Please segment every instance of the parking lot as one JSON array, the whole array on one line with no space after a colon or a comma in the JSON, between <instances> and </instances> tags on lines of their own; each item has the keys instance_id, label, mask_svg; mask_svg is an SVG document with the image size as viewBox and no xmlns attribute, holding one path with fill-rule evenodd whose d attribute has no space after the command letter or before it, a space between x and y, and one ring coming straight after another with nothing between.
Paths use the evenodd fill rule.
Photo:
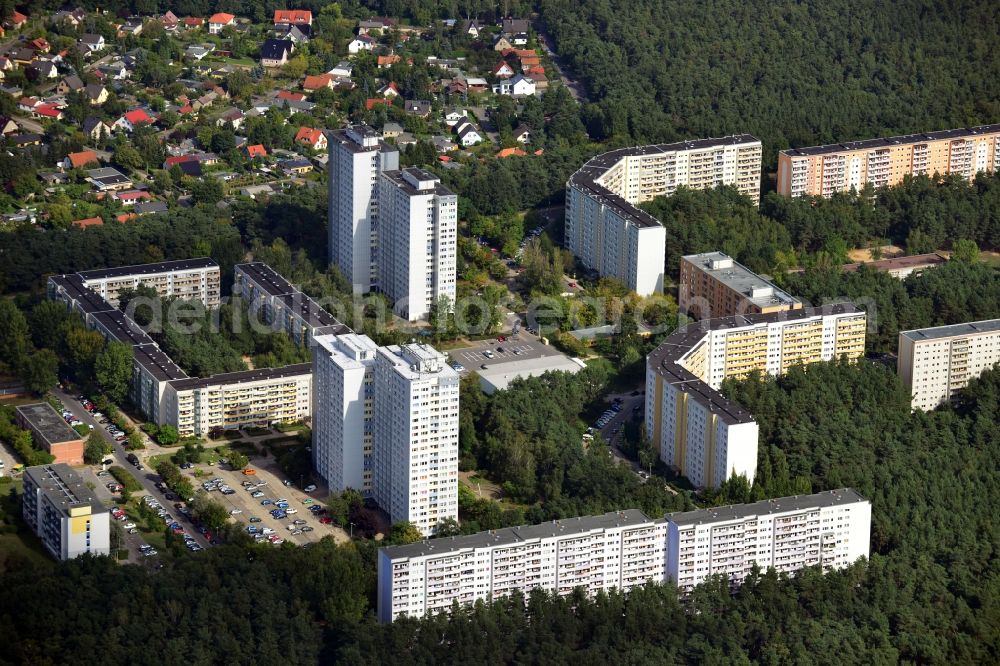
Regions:
<instances>
[{"instance_id":1,"label":"parking lot","mask_svg":"<svg viewBox=\"0 0 1000 666\"><path fill-rule=\"evenodd\" d=\"M115 500L120 498L120 494L113 493L108 489L107 484L116 482L110 475L97 475L101 470L89 466L78 471L85 482L93 484L95 493L100 501L106 506L113 508L119 506ZM124 520L116 521L122 525L123 540L120 547L128 549L128 562L141 562L145 559L141 552L142 547L149 546L137 529L133 532L123 526L130 524L135 516L127 516ZM116 520L112 515L112 521Z\"/></svg>"},{"instance_id":2,"label":"parking lot","mask_svg":"<svg viewBox=\"0 0 1000 666\"><path fill-rule=\"evenodd\" d=\"M281 539L300 545L318 541L326 536L332 536L338 543L350 540L344 530L331 524L322 524L320 515L314 515L310 510L311 505L321 504L322 491L314 491L310 494L298 488L284 485L284 480L272 470L258 464L252 459L249 467L256 473L245 476L242 471L232 470L225 466L197 465L183 472L190 476L196 489L203 489L202 483L215 479L221 479L221 483L228 486L233 492L225 495L221 490L209 491L212 499L222 504L230 513L231 520L246 529L252 525L258 529L269 528ZM287 515L282 519L276 518L270 513L282 499L288 502ZM298 534L292 534L291 525L296 529L310 528ZM255 486L249 490L243 486L244 481ZM298 525L293 524L295 520L304 521ZM251 518L260 519L251 523ZM200 477L194 474L200 470Z\"/></svg>"},{"instance_id":3,"label":"parking lot","mask_svg":"<svg viewBox=\"0 0 1000 666\"><path fill-rule=\"evenodd\" d=\"M540 343L522 339L520 334L514 338L509 338L503 342L493 339L479 343L476 347L451 352L451 356L468 370L473 370L485 363L511 361L509 360L535 358L547 355L547 351ZM487 356L485 352L492 354L492 358Z\"/></svg>"}]
</instances>

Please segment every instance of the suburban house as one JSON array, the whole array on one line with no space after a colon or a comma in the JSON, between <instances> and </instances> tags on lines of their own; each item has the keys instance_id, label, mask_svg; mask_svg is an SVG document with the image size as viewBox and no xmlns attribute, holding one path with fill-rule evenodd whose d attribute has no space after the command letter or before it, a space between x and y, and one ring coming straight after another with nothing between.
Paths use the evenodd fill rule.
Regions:
<instances>
[{"instance_id":1,"label":"suburban house","mask_svg":"<svg viewBox=\"0 0 1000 666\"><path fill-rule=\"evenodd\" d=\"M382 131L383 137L389 139L394 139L398 137L403 133L404 129L399 123L389 121L383 124Z\"/></svg>"},{"instance_id":2,"label":"suburban house","mask_svg":"<svg viewBox=\"0 0 1000 666\"><path fill-rule=\"evenodd\" d=\"M513 77L515 73L514 69L505 61L501 60L492 72L494 76L501 79L507 79Z\"/></svg>"},{"instance_id":3,"label":"suburban house","mask_svg":"<svg viewBox=\"0 0 1000 666\"><path fill-rule=\"evenodd\" d=\"M86 181L92 184L96 190L107 192L133 189L133 181L113 167L103 167L87 171L88 177Z\"/></svg>"},{"instance_id":4,"label":"suburban house","mask_svg":"<svg viewBox=\"0 0 1000 666\"><path fill-rule=\"evenodd\" d=\"M333 89L333 76L330 74L323 74L319 75L306 75L303 82L303 89L309 92L312 92L324 88Z\"/></svg>"},{"instance_id":5,"label":"suburban house","mask_svg":"<svg viewBox=\"0 0 1000 666\"><path fill-rule=\"evenodd\" d=\"M79 44L88 52L91 53L99 51L106 47L104 36L97 34L83 34L79 40Z\"/></svg>"},{"instance_id":6,"label":"suburban house","mask_svg":"<svg viewBox=\"0 0 1000 666\"><path fill-rule=\"evenodd\" d=\"M261 64L266 67L276 67L285 65L294 49L294 45L291 40L267 39L261 47Z\"/></svg>"},{"instance_id":7,"label":"suburban house","mask_svg":"<svg viewBox=\"0 0 1000 666\"><path fill-rule=\"evenodd\" d=\"M255 144L253 145L245 145L243 148L243 152L248 159L265 158L269 155L263 145L259 144Z\"/></svg>"},{"instance_id":8,"label":"suburban house","mask_svg":"<svg viewBox=\"0 0 1000 666\"><path fill-rule=\"evenodd\" d=\"M63 111L53 104L40 104L32 110L32 116L36 118L41 118L55 120L62 120L64 116Z\"/></svg>"},{"instance_id":9,"label":"suburban house","mask_svg":"<svg viewBox=\"0 0 1000 666\"><path fill-rule=\"evenodd\" d=\"M476 145L483 141L483 136L471 122L465 120L456 125L455 127L459 142L464 147L468 147Z\"/></svg>"},{"instance_id":10,"label":"suburban house","mask_svg":"<svg viewBox=\"0 0 1000 666\"><path fill-rule=\"evenodd\" d=\"M111 135L113 128L101 119L96 117L89 117L83 122L82 127L83 133L89 137L93 141L98 142Z\"/></svg>"},{"instance_id":11,"label":"suburban house","mask_svg":"<svg viewBox=\"0 0 1000 666\"><path fill-rule=\"evenodd\" d=\"M417 116L422 118L426 118L431 113L432 105L430 101L424 100L404 100L404 111L408 114Z\"/></svg>"},{"instance_id":12,"label":"suburban house","mask_svg":"<svg viewBox=\"0 0 1000 666\"><path fill-rule=\"evenodd\" d=\"M25 26L28 20L28 16L21 13L15 10L7 20L6 24L11 28L15 30L19 30Z\"/></svg>"},{"instance_id":13,"label":"suburban house","mask_svg":"<svg viewBox=\"0 0 1000 666\"><path fill-rule=\"evenodd\" d=\"M530 130L527 126L522 124L517 127L513 132L513 138L518 142L522 144L530 143L531 139L531 134Z\"/></svg>"},{"instance_id":14,"label":"suburban house","mask_svg":"<svg viewBox=\"0 0 1000 666\"><path fill-rule=\"evenodd\" d=\"M100 217L92 217L78 220L74 220L71 224L76 227L84 229L93 226L98 226L103 225L103 219Z\"/></svg>"},{"instance_id":15,"label":"suburban house","mask_svg":"<svg viewBox=\"0 0 1000 666\"><path fill-rule=\"evenodd\" d=\"M58 78L58 71L54 63L47 61L35 61L27 68L26 73L29 80L38 81L42 81L50 79Z\"/></svg>"},{"instance_id":16,"label":"suburban house","mask_svg":"<svg viewBox=\"0 0 1000 666\"><path fill-rule=\"evenodd\" d=\"M378 69L387 69L401 61L401 57L396 54L391 54L378 56L376 64Z\"/></svg>"},{"instance_id":17,"label":"suburban house","mask_svg":"<svg viewBox=\"0 0 1000 666\"><path fill-rule=\"evenodd\" d=\"M379 89L378 94L386 98L390 98L394 97L399 96L400 92L395 82L390 82Z\"/></svg>"},{"instance_id":18,"label":"suburban house","mask_svg":"<svg viewBox=\"0 0 1000 666\"><path fill-rule=\"evenodd\" d=\"M353 55L355 55L363 51L372 51L374 48L376 43L374 39L366 34L360 34L348 44L348 52Z\"/></svg>"},{"instance_id":19,"label":"suburban house","mask_svg":"<svg viewBox=\"0 0 1000 666\"><path fill-rule=\"evenodd\" d=\"M278 167L287 174L292 175L301 175L309 172L313 170L313 166L309 160L304 158L299 158L297 159L292 159L284 160L278 163Z\"/></svg>"},{"instance_id":20,"label":"suburban house","mask_svg":"<svg viewBox=\"0 0 1000 666\"><path fill-rule=\"evenodd\" d=\"M69 153L64 159L61 165L64 169L78 168L82 168L89 165L99 165L100 161L96 153L90 149L85 151Z\"/></svg>"},{"instance_id":21,"label":"suburban house","mask_svg":"<svg viewBox=\"0 0 1000 666\"><path fill-rule=\"evenodd\" d=\"M502 52L508 50L513 49L514 45L507 37L503 35L499 35L494 42L493 48L495 51Z\"/></svg>"},{"instance_id":22,"label":"suburban house","mask_svg":"<svg viewBox=\"0 0 1000 666\"><path fill-rule=\"evenodd\" d=\"M517 157L526 156L527 153L523 149L516 148L510 147L512 148L505 148L497 152L495 155L496 158L501 159L509 157Z\"/></svg>"},{"instance_id":23,"label":"suburban house","mask_svg":"<svg viewBox=\"0 0 1000 666\"><path fill-rule=\"evenodd\" d=\"M148 201L152 199L152 195L148 191L138 190L128 190L126 191L120 191L113 194L111 199L118 201L125 206L130 206L142 201Z\"/></svg>"},{"instance_id":24,"label":"suburban house","mask_svg":"<svg viewBox=\"0 0 1000 666\"><path fill-rule=\"evenodd\" d=\"M325 134L322 130L306 127L300 127L294 139L296 143L318 151L322 151L326 149L327 145L327 139Z\"/></svg>"},{"instance_id":25,"label":"suburban house","mask_svg":"<svg viewBox=\"0 0 1000 666\"><path fill-rule=\"evenodd\" d=\"M352 77L354 66L350 61L340 61L336 66L329 70L328 74L337 77Z\"/></svg>"},{"instance_id":26,"label":"suburban house","mask_svg":"<svg viewBox=\"0 0 1000 666\"><path fill-rule=\"evenodd\" d=\"M517 75L512 79L494 84L492 89L495 94L502 95L508 95L518 97L529 96L534 95L536 91L535 84L533 80L523 75Z\"/></svg>"},{"instance_id":27,"label":"suburban house","mask_svg":"<svg viewBox=\"0 0 1000 666\"><path fill-rule=\"evenodd\" d=\"M466 79L467 88L469 93L477 93L486 92L488 88L488 84L486 79L477 77L470 77Z\"/></svg>"},{"instance_id":28,"label":"suburban house","mask_svg":"<svg viewBox=\"0 0 1000 666\"><path fill-rule=\"evenodd\" d=\"M459 26L459 32L474 38L478 38L480 33L480 26L476 20L468 20L462 22Z\"/></svg>"},{"instance_id":29,"label":"suburban house","mask_svg":"<svg viewBox=\"0 0 1000 666\"><path fill-rule=\"evenodd\" d=\"M447 111L444 117L446 125L450 127L455 127L458 123L467 118L468 114L468 111L464 109L454 108Z\"/></svg>"},{"instance_id":30,"label":"suburban house","mask_svg":"<svg viewBox=\"0 0 1000 666\"><path fill-rule=\"evenodd\" d=\"M78 75L69 75L61 80L59 84L56 86L55 91L58 94L63 95L82 90L86 87L84 83Z\"/></svg>"},{"instance_id":31,"label":"suburban house","mask_svg":"<svg viewBox=\"0 0 1000 666\"><path fill-rule=\"evenodd\" d=\"M4 116L0 118L0 135L5 137L12 134L16 134L20 129L16 122L9 117Z\"/></svg>"},{"instance_id":32,"label":"suburban house","mask_svg":"<svg viewBox=\"0 0 1000 666\"><path fill-rule=\"evenodd\" d=\"M529 19L509 18L503 18L500 25L502 34L509 35L514 35L520 33L527 33L529 30Z\"/></svg>"},{"instance_id":33,"label":"suburban house","mask_svg":"<svg viewBox=\"0 0 1000 666\"><path fill-rule=\"evenodd\" d=\"M306 99L305 95L302 93L285 90L281 90L275 95L275 99L282 100L301 102Z\"/></svg>"},{"instance_id":34,"label":"suburban house","mask_svg":"<svg viewBox=\"0 0 1000 666\"><path fill-rule=\"evenodd\" d=\"M179 26L180 20L173 12L168 10L164 15L160 17L160 22L166 32L175 32Z\"/></svg>"},{"instance_id":35,"label":"suburban house","mask_svg":"<svg viewBox=\"0 0 1000 666\"><path fill-rule=\"evenodd\" d=\"M210 34L220 34L225 27L235 25L235 16L232 14L219 12L209 18L208 22Z\"/></svg>"},{"instance_id":36,"label":"suburban house","mask_svg":"<svg viewBox=\"0 0 1000 666\"><path fill-rule=\"evenodd\" d=\"M312 12L308 10L294 10L296 9L284 10L276 9L274 12L273 23L275 26L288 25L306 25L311 26L313 19Z\"/></svg>"},{"instance_id":37,"label":"suburban house","mask_svg":"<svg viewBox=\"0 0 1000 666\"><path fill-rule=\"evenodd\" d=\"M289 25L287 26L276 26L275 31L275 37L291 41L295 44L303 44L309 41L310 26L306 25Z\"/></svg>"},{"instance_id":38,"label":"suburban house","mask_svg":"<svg viewBox=\"0 0 1000 666\"><path fill-rule=\"evenodd\" d=\"M120 38L128 36L138 36L142 33L143 27L143 22L141 18L131 18L119 26L117 32L117 36Z\"/></svg>"},{"instance_id":39,"label":"suburban house","mask_svg":"<svg viewBox=\"0 0 1000 666\"><path fill-rule=\"evenodd\" d=\"M107 90L103 85L97 84L86 84L84 91L91 105L99 105L107 101L109 94Z\"/></svg>"},{"instance_id":40,"label":"suburban house","mask_svg":"<svg viewBox=\"0 0 1000 666\"><path fill-rule=\"evenodd\" d=\"M146 112L145 109L140 108L129 111L112 124L113 129L122 130L128 132L132 132L136 126L153 123L156 120Z\"/></svg>"},{"instance_id":41,"label":"suburban house","mask_svg":"<svg viewBox=\"0 0 1000 666\"><path fill-rule=\"evenodd\" d=\"M199 29L203 27L204 23L204 19L200 17L188 17L183 20L183 22L185 29L192 30Z\"/></svg>"},{"instance_id":42,"label":"suburban house","mask_svg":"<svg viewBox=\"0 0 1000 666\"><path fill-rule=\"evenodd\" d=\"M384 32L392 29L397 23L396 19L384 17L372 17L368 19L359 21L358 35L366 35L371 31Z\"/></svg>"},{"instance_id":43,"label":"suburban house","mask_svg":"<svg viewBox=\"0 0 1000 666\"><path fill-rule=\"evenodd\" d=\"M241 126L245 116L243 112L238 108L232 107L224 112L216 121L216 126L223 127L228 124L232 126L234 130L238 130Z\"/></svg>"}]
</instances>

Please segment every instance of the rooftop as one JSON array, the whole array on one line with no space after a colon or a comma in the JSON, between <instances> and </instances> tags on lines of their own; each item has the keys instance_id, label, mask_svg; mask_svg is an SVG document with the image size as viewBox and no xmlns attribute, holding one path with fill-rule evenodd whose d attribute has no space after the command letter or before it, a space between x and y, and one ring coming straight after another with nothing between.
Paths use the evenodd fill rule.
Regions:
<instances>
[{"instance_id":1,"label":"rooftop","mask_svg":"<svg viewBox=\"0 0 1000 666\"><path fill-rule=\"evenodd\" d=\"M780 152L791 157L821 155L849 151L867 150L922 143L940 140L969 138L991 133L1000 133L1000 124L987 125L897 136L799 148L791 148Z\"/></svg>"},{"instance_id":2,"label":"rooftop","mask_svg":"<svg viewBox=\"0 0 1000 666\"><path fill-rule=\"evenodd\" d=\"M170 385L177 391L201 389L219 385L230 385L306 375L311 375L311 363L301 363L275 368L267 368L218 374L203 378L188 378L171 381Z\"/></svg>"},{"instance_id":3,"label":"rooftop","mask_svg":"<svg viewBox=\"0 0 1000 666\"><path fill-rule=\"evenodd\" d=\"M35 403L16 407L17 412L26 422L30 423L35 433L43 439L48 447L57 443L81 440L81 436L72 428L65 421L48 403Z\"/></svg>"},{"instance_id":4,"label":"rooftop","mask_svg":"<svg viewBox=\"0 0 1000 666\"><path fill-rule=\"evenodd\" d=\"M171 358L155 344L141 344L133 347L134 359L143 369L158 381L164 381L184 379L189 376L170 359Z\"/></svg>"},{"instance_id":5,"label":"rooftop","mask_svg":"<svg viewBox=\"0 0 1000 666\"><path fill-rule=\"evenodd\" d=\"M987 320L904 331L899 334L915 342L948 338L1000 332L1000 319Z\"/></svg>"},{"instance_id":6,"label":"rooftop","mask_svg":"<svg viewBox=\"0 0 1000 666\"><path fill-rule=\"evenodd\" d=\"M148 344L155 344L145 331L123 313L117 310L110 310L91 315L93 320L97 322L112 337L116 340L134 346Z\"/></svg>"},{"instance_id":7,"label":"rooftop","mask_svg":"<svg viewBox=\"0 0 1000 666\"><path fill-rule=\"evenodd\" d=\"M440 183L440 178L425 170L412 167L399 171L382 171L381 175L409 196L418 196L432 194L439 196L454 196L456 194ZM406 178L408 173L416 182L426 183L433 181L431 186L420 188L414 187L410 178Z\"/></svg>"},{"instance_id":8,"label":"rooftop","mask_svg":"<svg viewBox=\"0 0 1000 666\"><path fill-rule=\"evenodd\" d=\"M76 472L66 464L62 463L25 468L24 474L48 499L51 504L61 509L65 516L69 516L71 509L83 506L89 506L91 514L105 513L109 510L100 502L92 490L87 486Z\"/></svg>"},{"instance_id":9,"label":"rooftop","mask_svg":"<svg viewBox=\"0 0 1000 666\"><path fill-rule=\"evenodd\" d=\"M464 549L472 549L521 544L533 540L560 535L567 536L586 533L591 531L643 525L655 522L638 509L629 509L596 516L588 516L551 521L537 525L516 527L485 531L470 535L427 540L405 545L384 547L380 551L393 560L448 554Z\"/></svg>"},{"instance_id":10,"label":"rooftop","mask_svg":"<svg viewBox=\"0 0 1000 666\"><path fill-rule=\"evenodd\" d=\"M729 521L762 515L785 513L809 509L864 502L868 501L851 487L808 495L799 495L755 502L755 503L731 505L684 512L667 513L665 517L667 521L679 525L703 524Z\"/></svg>"},{"instance_id":11,"label":"rooftop","mask_svg":"<svg viewBox=\"0 0 1000 666\"><path fill-rule=\"evenodd\" d=\"M867 266L875 270L887 272L910 268L910 269L940 265L947 262L947 257L937 253L922 254L890 258L866 262L846 264L841 267L844 272L852 272L857 270L862 266Z\"/></svg>"},{"instance_id":12,"label":"rooftop","mask_svg":"<svg viewBox=\"0 0 1000 666\"><path fill-rule=\"evenodd\" d=\"M701 343L711 331L741 328L755 325L807 319L818 316L834 314L861 313L853 304L841 303L818 308L810 308L761 314L750 314L703 320L680 328L664 340L662 344L647 356L647 367L660 374L668 382L687 392L697 401L730 425L753 422L753 416L739 404L729 400L699 377L683 367L679 362Z\"/></svg>"},{"instance_id":13,"label":"rooftop","mask_svg":"<svg viewBox=\"0 0 1000 666\"><path fill-rule=\"evenodd\" d=\"M261 262L255 262L236 265L234 270L238 273L242 272L245 276L254 282L271 296L277 296L296 293L298 290L265 263Z\"/></svg>"},{"instance_id":14,"label":"rooftop","mask_svg":"<svg viewBox=\"0 0 1000 666\"><path fill-rule=\"evenodd\" d=\"M722 252L715 251L684 256L682 260L697 266L701 271L721 282L731 289L740 293L753 303L762 307L777 305L792 305L801 302L766 279L754 273Z\"/></svg>"},{"instance_id":15,"label":"rooftop","mask_svg":"<svg viewBox=\"0 0 1000 666\"><path fill-rule=\"evenodd\" d=\"M201 258L177 260L154 263L84 271L77 273L85 281L119 278L130 276L144 276L183 271L215 268L218 269L218 264L210 258L205 257Z\"/></svg>"},{"instance_id":16,"label":"rooftop","mask_svg":"<svg viewBox=\"0 0 1000 666\"><path fill-rule=\"evenodd\" d=\"M550 371L577 372L584 368L586 364L574 360L563 354L551 354L525 358L515 355L512 360L504 362L486 361L487 368L475 370L480 376L485 392L490 393L496 390L505 390L514 379L538 376Z\"/></svg>"}]
</instances>

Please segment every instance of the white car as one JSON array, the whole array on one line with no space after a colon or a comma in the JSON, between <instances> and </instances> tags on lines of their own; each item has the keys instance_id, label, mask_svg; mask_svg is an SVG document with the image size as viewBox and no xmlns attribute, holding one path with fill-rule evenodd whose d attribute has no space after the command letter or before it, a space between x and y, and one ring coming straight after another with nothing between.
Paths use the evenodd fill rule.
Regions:
<instances>
[{"instance_id":1,"label":"white car","mask_svg":"<svg viewBox=\"0 0 1000 666\"><path fill-rule=\"evenodd\" d=\"M309 492L313 492L316 490L316 486L313 484L311 484L306 486L303 490L308 493Z\"/></svg>"},{"instance_id":2,"label":"white car","mask_svg":"<svg viewBox=\"0 0 1000 666\"><path fill-rule=\"evenodd\" d=\"M136 524L133 522L128 522L123 525L123 529L130 530L136 528Z\"/></svg>"},{"instance_id":3,"label":"white car","mask_svg":"<svg viewBox=\"0 0 1000 666\"><path fill-rule=\"evenodd\" d=\"M237 515L242 513L241 509L235 508L230 511L230 515Z\"/></svg>"}]
</instances>

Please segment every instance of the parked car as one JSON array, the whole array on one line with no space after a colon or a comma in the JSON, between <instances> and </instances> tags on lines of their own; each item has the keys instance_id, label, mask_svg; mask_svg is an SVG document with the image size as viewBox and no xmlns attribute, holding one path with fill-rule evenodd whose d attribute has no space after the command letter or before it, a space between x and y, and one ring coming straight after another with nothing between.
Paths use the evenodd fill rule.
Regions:
<instances>
[{"instance_id":1,"label":"parked car","mask_svg":"<svg viewBox=\"0 0 1000 666\"><path fill-rule=\"evenodd\" d=\"M305 485L304 492L313 492L316 490L316 486L314 484L310 484L306 486Z\"/></svg>"}]
</instances>

